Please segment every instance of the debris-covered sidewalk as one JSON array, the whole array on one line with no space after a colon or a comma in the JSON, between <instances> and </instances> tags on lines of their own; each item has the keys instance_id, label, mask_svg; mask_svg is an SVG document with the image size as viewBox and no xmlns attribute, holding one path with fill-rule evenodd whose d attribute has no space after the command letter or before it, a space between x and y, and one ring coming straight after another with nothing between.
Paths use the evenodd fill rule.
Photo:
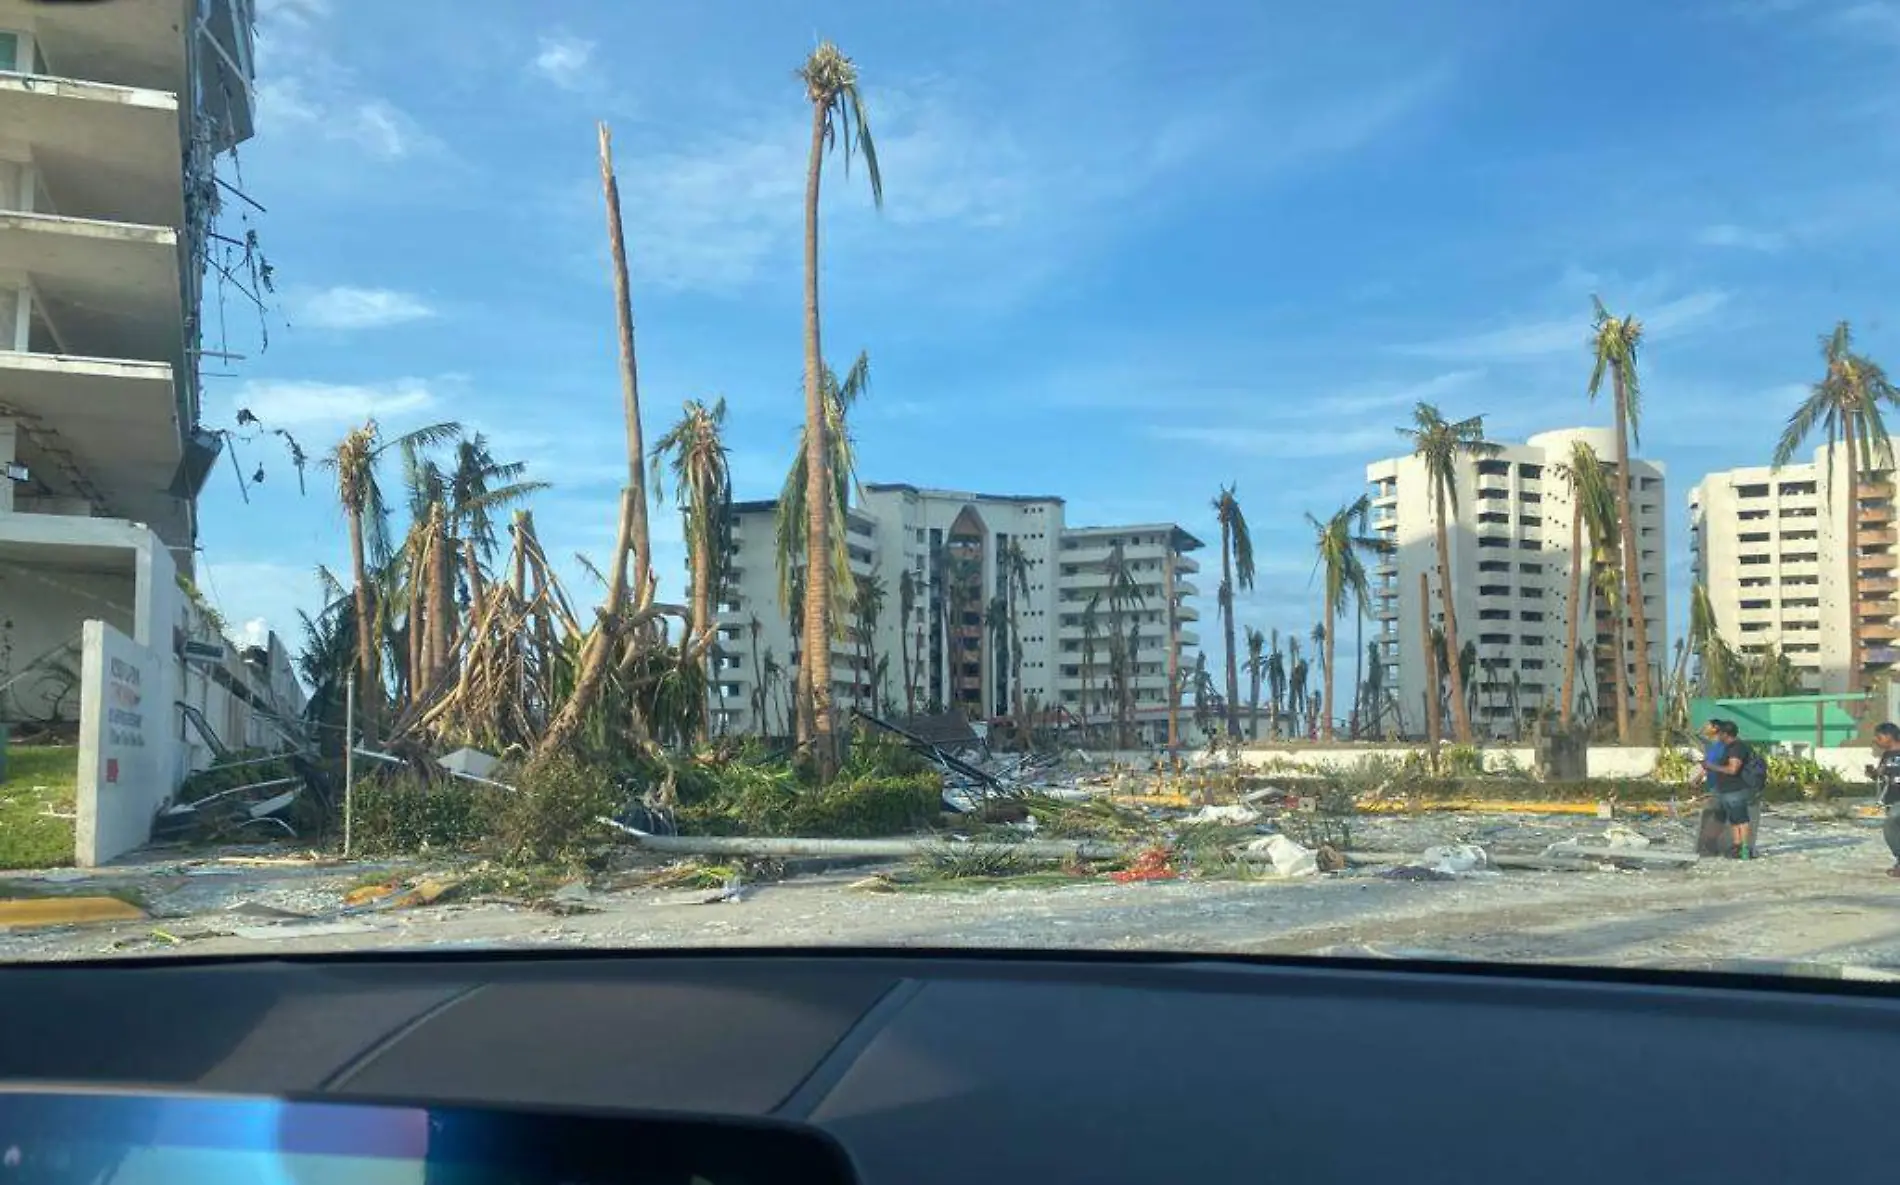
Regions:
<instances>
[{"instance_id":1,"label":"debris-covered sidewalk","mask_svg":"<svg viewBox=\"0 0 1900 1185\"><path fill-rule=\"evenodd\" d=\"M1406 863L1356 862L1338 871L1274 875L1271 855L1258 875L1203 875L1178 846L1167 861L1135 861L1118 876L1059 866L932 877L926 861L752 860L631 854L612 870L565 881L476 862L342 862L292 851L151 862L83 874L69 870L8 880L43 897L111 898L137 911L134 916L0 931L0 958L12 960L359 949L580 946L879 945L1151 948L1246 952L1436 954L1475 958L1657 963L1766 958L1900 965L1900 928L1892 924L1895 888L1876 829L1850 813L1790 806L1770 814L1757 862L1629 859L1692 851L1689 822L1672 819L1609 823L1580 815L1504 816L1458 812L1355 819L1355 853L1389 849L1418 857ZM1595 873L1496 867L1511 851L1586 853L1551 857L1619 871ZM1216 817L1190 826L1248 827L1235 812L1215 808Z\"/></svg>"}]
</instances>

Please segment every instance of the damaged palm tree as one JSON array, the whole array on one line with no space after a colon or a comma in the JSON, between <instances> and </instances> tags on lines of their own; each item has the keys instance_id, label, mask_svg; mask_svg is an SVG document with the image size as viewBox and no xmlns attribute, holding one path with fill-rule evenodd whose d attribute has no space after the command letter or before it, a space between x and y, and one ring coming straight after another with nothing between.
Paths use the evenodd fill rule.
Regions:
<instances>
[{"instance_id":1,"label":"damaged palm tree","mask_svg":"<svg viewBox=\"0 0 1900 1185\"><path fill-rule=\"evenodd\" d=\"M369 576L372 561L379 570L389 564L388 510L376 474L377 463L390 447L433 444L451 438L461 430L454 423L441 423L419 428L394 438L384 438L376 421L370 420L344 437L322 464L336 475L339 501L345 513L349 537L353 586L352 595L357 623L375 623L378 619L378 589ZM380 630L358 628L356 668L360 712L365 739L374 742L386 699L379 646Z\"/></svg>"},{"instance_id":2,"label":"damaged palm tree","mask_svg":"<svg viewBox=\"0 0 1900 1185\"><path fill-rule=\"evenodd\" d=\"M702 665L715 637L712 610L715 598L725 583L731 534L730 523L731 487L727 456L722 435L726 412L725 400L721 397L710 406L696 400L685 403L681 420L655 444L652 454L653 481L662 496L661 467L669 458L689 550L692 577L690 633L685 643L691 661ZM706 720L701 720L701 740L711 733Z\"/></svg>"},{"instance_id":3,"label":"damaged palm tree","mask_svg":"<svg viewBox=\"0 0 1900 1185\"><path fill-rule=\"evenodd\" d=\"M800 667L807 691L809 717L820 779L829 782L839 758L833 731L830 648L835 613L832 573L821 558L831 555L834 523L827 506L831 476L824 357L821 345L819 285L819 205L823 162L828 149L842 139L847 170L854 151L862 153L875 204L882 206L882 183L875 148L859 88L857 65L831 42L821 42L798 71L811 106L812 120L805 198L804 366L806 491L806 555L812 558L803 607L806 644Z\"/></svg>"},{"instance_id":4,"label":"damaged palm tree","mask_svg":"<svg viewBox=\"0 0 1900 1185\"><path fill-rule=\"evenodd\" d=\"M655 616L644 472L645 447L643 443L633 316L619 193L612 160L611 133L604 122L598 126L599 161L606 211L616 309L626 442L627 477L621 493L618 528L609 566L606 597L581 645L575 683L534 750L538 758L571 748L601 697L611 668L635 660L644 626Z\"/></svg>"}]
</instances>

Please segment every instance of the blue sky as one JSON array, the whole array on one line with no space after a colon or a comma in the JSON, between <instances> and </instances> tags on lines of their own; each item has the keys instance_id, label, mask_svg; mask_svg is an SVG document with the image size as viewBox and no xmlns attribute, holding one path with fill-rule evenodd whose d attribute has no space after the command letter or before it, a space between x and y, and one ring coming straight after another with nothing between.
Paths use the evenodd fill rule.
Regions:
<instances>
[{"instance_id":1,"label":"blue sky","mask_svg":"<svg viewBox=\"0 0 1900 1185\"><path fill-rule=\"evenodd\" d=\"M1818 370L1816 336L1848 317L1867 351L1900 367L1892 279L1900 274L1900 0L1693 0L1579 5L1345 0L1334 4L993 2L658 4L445 0L260 0L259 131L238 162L281 293L265 352L246 307L228 304L229 349L250 355L206 381L206 418L218 426L244 406L320 451L369 413L392 428L456 418L557 486L535 505L549 551L603 550L611 537L622 435L593 121L612 122L628 225L649 440L689 397L727 396L739 496L775 493L800 419L800 208L809 111L791 72L821 34L858 58L882 157L887 204L876 214L861 175L827 171L825 334L835 361L869 350L874 387L856 422L863 479L1066 496L1070 522L1174 519L1212 541L1211 496L1233 480L1253 525L1262 574L1242 620L1305 633L1318 616L1307 510L1321 515L1358 494L1366 462L1389 454L1416 398L1486 419L1499 438L1608 419L1585 399L1590 294L1649 322L1643 453L1668 465L1680 618L1686 490L1708 469L1764 462L1780 424ZM245 505L227 466L204 497L205 589L235 622L263 617L294 638L294 607L315 604L314 565L343 561L343 524L316 471L302 497L282 456L255 442L239 454L268 473ZM660 515L659 570L679 572L678 524ZM1202 637L1218 655L1209 581Z\"/></svg>"}]
</instances>

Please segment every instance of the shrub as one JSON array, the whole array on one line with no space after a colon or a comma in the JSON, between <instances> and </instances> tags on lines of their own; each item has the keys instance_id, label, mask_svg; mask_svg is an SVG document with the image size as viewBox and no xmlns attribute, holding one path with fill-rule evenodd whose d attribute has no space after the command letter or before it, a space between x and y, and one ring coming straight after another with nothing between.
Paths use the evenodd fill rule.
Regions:
<instances>
[{"instance_id":1,"label":"shrub","mask_svg":"<svg viewBox=\"0 0 1900 1185\"><path fill-rule=\"evenodd\" d=\"M1483 753L1476 745L1454 744L1445 748L1442 753L1443 774L1448 777L1479 777L1485 774Z\"/></svg>"},{"instance_id":2,"label":"shrub","mask_svg":"<svg viewBox=\"0 0 1900 1185\"><path fill-rule=\"evenodd\" d=\"M1844 789L1843 779L1833 771L1809 756L1796 756L1770 752L1767 756L1768 776L1763 798L1768 801L1826 800L1840 795Z\"/></svg>"},{"instance_id":3,"label":"shrub","mask_svg":"<svg viewBox=\"0 0 1900 1185\"><path fill-rule=\"evenodd\" d=\"M426 782L407 771L382 775L357 783L352 802L352 848L373 855L417 854L436 849L468 849L493 836L510 793L506 790L454 781Z\"/></svg>"},{"instance_id":4,"label":"shrub","mask_svg":"<svg viewBox=\"0 0 1900 1185\"><path fill-rule=\"evenodd\" d=\"M690 792L682 780L678 816L682 829L705 834L731 834L864 837L900 834L929 825L941 810L940 779L933 773L920 773L902 776L846 773L828 787L804 787L788 769L734 764L696 781Z\"/></svg>"},{"instance_id":5,"label":"shrub","mask_svg":"<svg viewBox=\"0 0 1900 1185\"><path fill-rule=\"evenodd\" d=\"M1696 758L1683 748L1669 747L1660 751L1653 776L1656 781L1668 784L1679 785L1688 783L1699 764Z\"/></svg>"},{"instance_id":6,"label":"shrub","mask_svg":"<svg viewBox=\"0 0 1900 1185\"><path fill-rule=\"evenodd\" d=\"M517 793L499 792L504 796L496 836L509 860L567 864L580 863L608 840L599 818L612 816L624 806L623 794L617 787L609 769L568 754L557 754L533 763L522 772Z\"/></svg>"}]
</instances>

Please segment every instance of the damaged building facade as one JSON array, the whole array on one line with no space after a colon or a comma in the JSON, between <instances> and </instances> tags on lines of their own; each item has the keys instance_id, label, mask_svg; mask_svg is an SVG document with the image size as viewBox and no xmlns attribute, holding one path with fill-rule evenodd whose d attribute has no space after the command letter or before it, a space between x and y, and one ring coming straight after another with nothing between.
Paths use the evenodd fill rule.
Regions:
<instances>
[{"instance_id":1,"label":"damaged building facade","mask_svg":"<svg viewBox=\"0 0 1900 1185\"><path fill-rule=\"evenodd\" d=\"M978 494L895 484L869 484L846 521L849 563L860 589L878 590L841 616L841 637L833 642L833 697L840 708L899 713L949 708L978 720L1011 716L1018 706L1049 727L1109 729L1117 716L1110 689L1111 623L1118 617L1128 650L1135 739L1147 745L1166 741L1171 676L1179 687L1194 665L1199 540L1173 523L1071 528L1061 498ZM719 628L712 692L715 727L729 733L787 733L799 643L781 596L775 544L776 502L755 500L734 506L729 580L716 608ZM1192 730L1184 709L1182 732Z\"/></svg>"},{"instance_id":2,"label":"damaged building facade","mask_svg":"<svg viewBox=\"0 0 1900 1185\"><path fill-rule=\"evenodd\" d=\"M1460 647L1475 646L1476 663L1467 683L1473 728L1481 738L1509 738L1525 727L1541 708L1559 706L1565 665L1567 615L1573 595L1572 528L1578 507L1566 475L1574 444L1587 444L1614 478L1615 434L1608 429L1580 428L1543 432L1520 444L1499 444L1495 456L1459 458L1455 507L1448 521L1449 562ZM1420 599L1421 575L1432 589L1424 610L1434 632L1444 625L1438 590L1434 495L1423 461L1415 455L1374 462L1366 468L1376 553L1368 564L1379 658L1386 664L1381 722L1404 736L1423 736L1427 684ZM1636 458L1631 469L1636 541L1652 676L1663 664L1666 610L1665 475L1660 464ZM1638 666L1631 634L1619 663L1615 612L1604 596L1593 593L1579 629L1579 647L1588 647L1589 661L1579 664L1578 702L1605 718L1615 712L1619 688L1632 688ZM1594 589L1598 581L1586 528L1581 563L1583 589Z\"/></svg>"},{"instance_id":3,"label":"damaged building facade","mask_svg":"<svg viewBox=\"0 0 1900 1185\"><path fill-rule=\"evenodd\" d=\"M198 495L219 455L220 439L200 429L199 328L208 250L222 193L213 164L252 134L252 0L121 0L108 4L47 4L0 0L0 475L0 722L28 728L73 722L79 713L82 624L97 620L154 657L162 676L145 696L147 724L172 776L207 760L217 742L233 748L281 742L278 719L295 716L302 698L285 647L271 634L232 645L195 593Z\"/></svg>"},{"instance_id":4,"label":"damaged building facade","mask_svg":"<svg viewBox=\"0 0 1900 1185\"><path fill-rule=\"evenodd\" d=\"M1849 478L1844 447L1822 447L1810 463L1739 468L1709 474L1689 495L1692 581L1705 587L1717 635L1743 655L1758 659L1774 652L1785 658L1811 692L1845 691L1851 668L1862 687L1891 674L1900 662L1900 603L1896 603L1896 564L1900 564L1900 531L1896 531L1894 470L1884 466ZM1852 489L1855 505L1852 538L1846 537L1845 501ZM1840 627L1852 600L1854 632Z\"/></svg>"}]
</instances>

